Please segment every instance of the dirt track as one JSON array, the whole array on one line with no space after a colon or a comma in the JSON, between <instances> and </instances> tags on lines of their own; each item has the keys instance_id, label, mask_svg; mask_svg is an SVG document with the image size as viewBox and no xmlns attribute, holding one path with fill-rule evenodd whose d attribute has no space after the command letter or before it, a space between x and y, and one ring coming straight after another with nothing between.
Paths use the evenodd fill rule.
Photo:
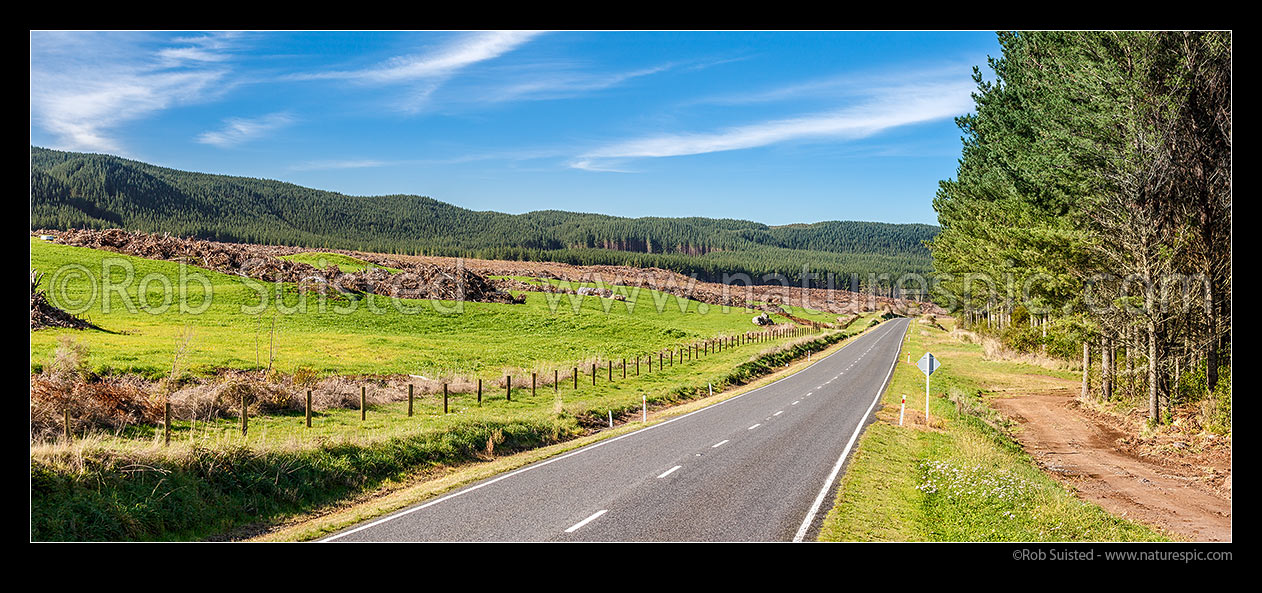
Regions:
<instances>
[{"instance_id":1,"label":"dirt track","mask_svg":"<svg viewBox=\"0 0 1262 593\"><path fill-rule=\"evenodd\" d=\"M1043 468L1058 479L1076 488L1081 496L1118 515L1162 528L1180 538L1195 541L1231 541L1230 459L1223 467L1209 467L1175 461L1141 459L1123 450L1124 433L1092 417L1074 405L1074 399L1062 393L1021 396L992 400L996 409L1021 424L1018 440ZM1227 471L1226 494L1215 490L1205 472L1220 475ZM1224 465L1220 458L1211 465Z\"/></svg>"}]
</instances>

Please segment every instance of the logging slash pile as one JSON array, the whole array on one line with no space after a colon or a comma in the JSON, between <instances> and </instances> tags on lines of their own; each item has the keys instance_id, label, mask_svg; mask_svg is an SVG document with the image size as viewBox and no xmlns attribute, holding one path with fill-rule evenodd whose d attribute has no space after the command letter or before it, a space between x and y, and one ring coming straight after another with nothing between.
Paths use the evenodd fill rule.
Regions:
<instances>
[{"instance_id":1,"label":"logging slash pile","mask_svg":"<svg viewBox=\"0 0 1262 593\"><path fill-rule=\"evenodd\" d=\"M107 250L143 258L178 262L267 282L284 282L295 283L306 289L323 292L331 288L342 293L375 294L400 298L505 303L522 303L525 299L501 290L477 273L456 265L443 265L421 262L389 262L400 272L394 273L375 267L351 274L343 272L334 264L322 269L304 263L285 260L277 257L302 251L295 248L225 243L116 229L100 230L74 229L65 231L38 231L39 234L53 235L57 243Z\"/></svg>"},{"instance_id":2,"label":"logging slash pile","mask_svg":"<svg viewBox=\"0 0 1262 593\"><path fill-rule=\"evenodd\" d=\"M77 329L99 328L87 321L73 315L53 305L48 301L45 292L38 288L43 278L43 273L32 270L30 281L30 330L37 330L49 327L63 327Z\"/></svg>"}]
</instances>

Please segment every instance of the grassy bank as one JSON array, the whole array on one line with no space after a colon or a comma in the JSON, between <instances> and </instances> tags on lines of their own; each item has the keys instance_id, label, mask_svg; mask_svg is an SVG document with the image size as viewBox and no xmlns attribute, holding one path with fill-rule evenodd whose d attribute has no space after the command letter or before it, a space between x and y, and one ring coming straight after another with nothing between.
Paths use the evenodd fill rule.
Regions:
<instances>
[{"instance_id":1,"label":"grassy bank","mask_svg":"<svg viewBox=\"0 0 1262 593\"><path fill-rule=\"evenodd\" d=\"M956 341L944 330L913 321L875 423L867 428L844 476L833 508L827 516L819 537L820 541L1164 541L1167 537L1146 526L1113 516L1094 504L1083 501L1046 475L1004 430L1004 420L987 405L983 396L989 391L1046 381L1048 376L1072 379L1074 374L1024 364L983 360L981 346ZM943 365L932 377L929 425L925 423L925 378L914 364L926 351L933 352ZM902 427L898 426L900 398L907 395L907 413Z\"/></svg>"}]
</instances>

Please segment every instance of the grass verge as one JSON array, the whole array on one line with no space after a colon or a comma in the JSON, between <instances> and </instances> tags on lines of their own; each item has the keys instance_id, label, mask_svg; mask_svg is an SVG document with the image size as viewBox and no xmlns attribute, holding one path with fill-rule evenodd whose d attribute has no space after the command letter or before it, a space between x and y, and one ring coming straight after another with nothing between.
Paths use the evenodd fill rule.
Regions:
<instances>
[{"instance_id":1,"label":"grass verge","mask_svg":"<svg viewBox=\"0 0 1262 593\"><path fill-rule=\"evenodd\" d=\"M1072 373L1055 372L1023 363L984 361L981 346L953 340L944 329L914 322L909 327L900 359L873 423L861 438L818 537L819 541L1167 541L1167 536L1147 526L1114 516L1092 503L1084 501L1045 474L1007 433L1004 420L982 399L985 392L1052 377L1072 378ZM932 377L928 424L925 417L925 378L914 362L929 350L943 363ZM900 399L907 395L907 409L903 427L899 425Z\"/></svg>"}]
</instances>

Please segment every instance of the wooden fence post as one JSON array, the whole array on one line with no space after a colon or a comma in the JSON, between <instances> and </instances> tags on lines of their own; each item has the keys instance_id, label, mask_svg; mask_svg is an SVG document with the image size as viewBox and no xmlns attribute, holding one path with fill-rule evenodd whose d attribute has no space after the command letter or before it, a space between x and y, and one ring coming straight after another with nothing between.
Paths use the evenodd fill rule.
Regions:
<instances>
[{"instance_id":1,"label":"wooden fence post","mask_svg":"<svg viewBox=\"0 0 1262 593\"><path fill-rule=\"evenodd\" d=\"M242 435L246 437L248 430L248 420L247 397L244 393L241 396L241 425Z\"/></svg>"},{"instance_id":2,"label":"wooden fence post","mask_svg":"<svg viewBox=\"0 0 1262 593\"><path fill-rule=\"evenodd\" d=\"M608 371L608 378L609 382L613 382L612 365L612 360L607 361Z\"/></svg>"},{"instance_id":3,"label":"wooden fence post","mask_svg":"<svg viewBox=\"0 0 1262 593\"><path fill-rule=\"evenodd\" d=\"M311 408L312 400L312 390L306 390L305 407L305 417L306 427L309 428L312 426L312 412Z\"/></svg>"},{"instance_id":4,"label":"wooden fence post","mask_svg":"<svg viewBox=\"0 0 1262 593\"><path fill-rule=\"evenodd\" d=\"M366 386L361 385L360 412L361 410L361 421L366 420Z\"/></svg>"},{"instance_id":5,"label":"wooden fence post","mask_svg":"<svg viewBox=\"0 0 1262 593\"><path fill-rule=\"evenodd\" d=\"M483 381L479 377L478 381L477 394L477 401L479 406L481 406L482 401Z\"/></svg>"},{"instance_id":6,"label":"wooden fence post","mask_svg":"<svg viewBox=\"0 0 1262 593\"><path fill-rule=\"evenodd\" d=\"M65 440L69 442L71 438L70 423L70 416L69 409L67 408L63 410L63 431Z\"/></svg>"},{"instance_id":7,"label":"wooden fence post","mask_svg":"<svg viewBox=\"0 0 1262 593\"><path fill-rule=\"evenodd\" d=\"M559 393L559 370L554 368L554 393Z\"/></svg>"},{"instance_id":8,"label":"wooden fence post","mask_svg":"<svg viewBox=\"0 0 1262 593\"><path fill-rule=\"evenodd\" d=\"M164 402L164 446L169 446L171 435L171 409L169 399Z\"/></svg>"},{"instance_id":9,"label":"wooden fence post","mask_svg":"<svg viewBox=\"0 0 1262 593\"><path fill-rule=\"evenodd\" d=\"M574 367L572 372L573 372L574 389L577 390L578 388L578 372L577 367Z\"/></svg>"},{"instance_id":10,"label":"wooden fence post","mask_svg":"<svg viewBox=\"0 0 1262 593\"><path fill-rule=\"evenodd\" d=\"M448 391L448 384L444 382L443 387L443 405L444 415L448 414L448 400L449 396Z\"/></svg>"},{"instance_id":11,"label":"wooden fence post","mask_svg":"<svg viewBox=\"0 0 1262 593\"><path fill-rule=\"evenodd\" d=\"M626 370L627 372L627 366L625 356L622 360L622 378L625 379L627 375Z\"/></svg>"},{"instance_id":12,"label":"wooden fence post","mask_svg":"<svg viewBox=\"0 0 1262 593\"><path fill-rule=\"evenodd\" d=\"M414 384L410 383L408 387L408 417L412 417L414 409Z\"/></svg>"},{"instance_id":13,"label":"wooden fence post","mask_svg":"<svg viewBox=\"0 0 1262 593\"><path fill-rule=\"evenodd\" d=\"M537 372L532 372L532 385L531 392L533 398L536 395L537 385Z\"/></svg>"},{"instance_id":14,"label":"wooden fence post","mask_svg":"<svg viewBox=\"0 0 1262 593\"><path fill-rule=\"evenodd\" d=\"M511 401L511 374L506 377L506 401Z\"/></svg>"},{"instance_id":15,"label":"wooden fence post","mask_svg":"<svg viewBox=\"0 0 1262 593\"><path fill-rule=\"evenodd\" d=\"M592 369L591 373L592 381L592 385L595 386L596 384L596 363L592 363Z\"/></svg>"}]
</instances>

